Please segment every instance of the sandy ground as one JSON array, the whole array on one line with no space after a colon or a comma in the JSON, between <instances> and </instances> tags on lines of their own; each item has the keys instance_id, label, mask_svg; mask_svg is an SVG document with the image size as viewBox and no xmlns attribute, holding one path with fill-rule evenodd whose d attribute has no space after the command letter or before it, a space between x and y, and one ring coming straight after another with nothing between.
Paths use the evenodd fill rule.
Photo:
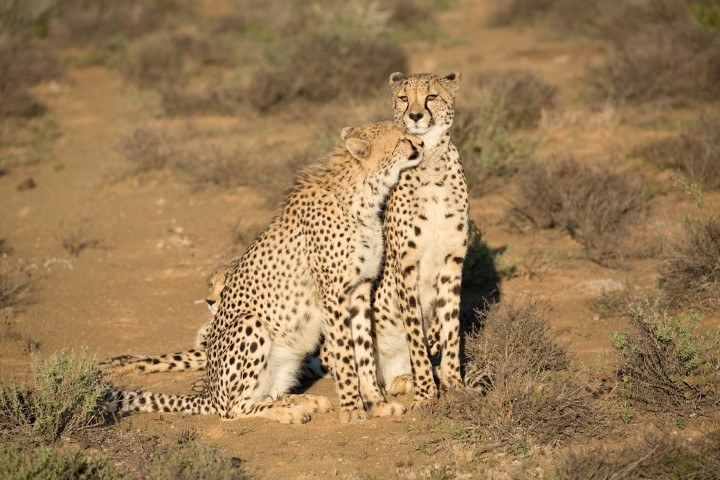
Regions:
<instances>
[{"instance_id":1,"label":"sandy ground","mask_svg":"<svg viewBox=\"0 0 720 480\"><path fill-rule=\"evenodd\" d=\"M266 194L246 187L232 190L196 189L169 174L123 178L128 162L117 152L118 139L136 126L153 120L144 105L115 72L99 67L70 70L63 82L39 88L61 133L46 161L13 170L0 178L0 235L14 248L7 260L31 273L31 302L21 308L14 320L17 332L39 343L42 354L68 347L86 347L101 358L126 353L163 353L190 347L196 330L209 316L203 303L206 277L236 250L229 233L238 220L250 230L261 228L273 211ZM229 455L241 458L246 471L257 478L382 478L428 476L437 463L452 462L474 472L478 467L464 450L447 451L428 430L428 422L411 413L401 417L377 419L357 425L340 426L337 413L316 416L308 425L281 425L261 420L223 422L214 417L189 417L157 414L126 417L112 428L146 433L171 442L184 431L195 430L201 441L219 443ZM421 42L409 46L412 70L443 72L458 69L464 73L463 90L471 93L476 73L487 68L517 68L531 70L559 86L559 113L550 113L543 123L540 153L572 152L584 162L601 161L652 136L653 132L623 120L623 112L611 110L591 111L582 106L580 81L587 67L605 52L605 46L585 40L555 40L530 29L484 27L485 4L463 1L439 16L439 28L445 33L437 43ZM512 193L510 187L472 201L471 214L492 247L507 246L522 275L502 282L504 299L534 295L552 305L551 326L562 330L576 360L598 365L609 348L608 333L623 326L620 321L601 319L590 310L588 300L598 296L603 286L625 284L652 289L657 280L658 260L635 260L620 269L606 269L583 258L581 247L561 231L521 232L508 226L506 214ZM289 152L303 150L319 125L292 113L283 118L250 115L221 119L200 119L247 142L280 141ZM119 382L160 392L185 392L198 374L163 374L148 376L127 374ZM0 344L0 375L4 378L26 376L29 357L22 342L5 339ZM652 204L661 225L675 229L689 205L673 193ZM62 239L83 225L86 239L100 242L74 258L62 249ZM335 399L333 382L323 378L308 389ZM20 192L15 186L30 176L38 186ZM346 107L341 104L319 111L320 116ZM378 89L385 88L385 79L378 78ZM363 111L352 105L355 118Z\"/></svg>"}]
</instances>

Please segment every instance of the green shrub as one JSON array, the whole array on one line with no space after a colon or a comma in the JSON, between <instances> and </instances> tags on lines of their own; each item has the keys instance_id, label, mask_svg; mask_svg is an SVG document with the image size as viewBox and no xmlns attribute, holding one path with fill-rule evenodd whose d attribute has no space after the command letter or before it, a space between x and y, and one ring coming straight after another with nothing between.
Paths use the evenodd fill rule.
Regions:
<instances>
[{"instance_id":1,"label":"green shrub","mask_svg":"<svg viewBox=\"0 0 720 480\"><path fill-rule=\"evenodd\" d=\"M630 315L633 326L632 332L614 332L611 337L612 345L616 353L620 392L637 406L653 411L671 414L687 415L718 405L717 393L720 382L716 365L707 359L717 357L717 351L720 347L719 338L698 332L696 327L699 320L697 316L683 317L672 317L661 305L660 300L642 299L630 305Z\"/></svg>"},{"instance_id":2,"label":"green shrub","mask_svg":"<svg viewBox=\"0 0 720 480\"><path fill-rule=\"evenodd\" d=\"M30 387L11 382L0 382L0 425L3 429L16 430L48 443L56 441L61 435L70 435L83 429L103 423L105 411L105 401L109 386L101 380L96 359L83 352L77 355L71 350L64 350L43 361L37 356L33 356L33 383Z\"/></svg>"}]
</instances>

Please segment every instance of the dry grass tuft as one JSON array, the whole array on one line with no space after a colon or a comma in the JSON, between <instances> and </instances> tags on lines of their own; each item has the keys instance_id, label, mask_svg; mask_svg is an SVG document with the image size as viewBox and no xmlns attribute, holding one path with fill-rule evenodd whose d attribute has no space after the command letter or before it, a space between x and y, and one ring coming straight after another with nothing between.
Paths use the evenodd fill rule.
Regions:
<instances>
[{"instance_id":1,"label":"dry grass tuft","mask_svg":"<svg viewBox=\"0 0 720 480\"><path fill-rule=\"evenodd\" d=\"M716 114L702 117L684 132L675 137L655 142L638 150L635 153L662 167L667 167L677 169L692 182L697 184L708 190L715 190L720 189L720 115Z\"/></svg>"},{"instance_id":2,"label":"dry grass tuft","mask_svg":"<svg viewBox=\"0 0 720 480\"><path fill-rule=\"evenodd\" d=\"M560 458L554 474L563 480L618 480L634 478L664 480L676 479L695 480L716 479L720 470L720 432L716 431L694 442L682 442L668 433L654 434L645 434L640 440L626 443L619 448L598 447L579 451L572 451Z\"/></svg>"},{"instance_id":3,"label":"dry grass tuft","mask_svg":"<svg viewBox=\"0 0 720 480\"><path fill-rule=\"evenodd\" d=\"M698 332L696 328L699 318L695 316L683 317L672 317L661 305L661 300L641 299L630 305L630 316L634 329L628 333L613 333L611 337L613 347L616 351L620 393L639 407L655 412L685 416L717 407L720 388L719 364L716 360L720 354L720 338L717 334L713 335Z\"/></svg>"},{"instance_id":4,"label":"dry grass tuft","mask_svg":"<svg viewBox=\"0 0 720 480\"><path fill-rule=\"evenodd\" d=\"M687 219L686 224L686 238L670 247L660 273L660 286L664 293L667 304L675 310L684 310L689 309L703 311L711 311L720 306L720 216L714 215L705 219Z\"/></svg>"},{"instance_id":5,"label":"dry grass tuft","mask_svg":"<svg viewBox=\"0 0 720 480\"><path fill-rule=\"evenodd\" d=\"M514 213L529 220L538 228L565 228L571 236L582 244L589 258L602 264L627 255L629 247L625 241L630 227L636 224L646 214L646 194L640 182L624 173L616 172L605 166L595 167L582 166L574 158L570 157L544 165L533 163L517 175L519 196L514 207Z\"/></svg>"},{"instance_id":6,"label":"dry grass tuft","mask_svg":"<svg viewBox=\"0 0 720 480\"><path fill-rule=\"evenodd\" d=\"M587 432L597 426L599 417L589 393L573 374L566 370L569 363L565 350L544 319L545 309L535 302L493 307L483 319L485 328L466 340L467 363L465 376L467 385L474 389L460 393L437 408L449 418L455 421L463 439L480 443L478 447L489 449L498 447L515 452L526 452L532 445L561 443L581 432Z\"/></svg>"},{"instance_id":7,"label":"dry grass tuft","mask_svg":"<svg viewBox=\"0 0 720 480\"><path fill-rule=\"evenodd\" d=\"M57 236L64 250L72 257L78 257L84 250L100 247L102 243L101 239L93 238L89 236L92 225L90 219L84 218L78 222L71 224L66 224L61 221L61 231Z\"/></svg>"}]
</instances>

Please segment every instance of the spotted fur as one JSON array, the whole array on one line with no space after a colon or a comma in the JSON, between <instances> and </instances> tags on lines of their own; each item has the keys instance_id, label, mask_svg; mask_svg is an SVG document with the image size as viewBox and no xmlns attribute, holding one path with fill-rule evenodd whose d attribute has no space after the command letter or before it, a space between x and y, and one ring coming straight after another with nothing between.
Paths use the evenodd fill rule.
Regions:
<instances>
[{"instance_id":1,"label":"spotted fur","mask_svg":"<svg viewBox=\"0 0 720 480\"><path fill-rule=\"evenodd\" d=\"M215 413L226 419L259 416L285 423L300 423L309 420L309 413L329 410L329 402L322 397L288 396L288 392L296 383L302 358L316 349L323 333L329 346L340 404L341 419L344 423L367 418L366 410L373 416L400 414L405 410L398 403L386 402L378 386L371 334L372 313L369 307L371 286L381 267L383 251L381 207L403 170L416 166L422 159L422 140L390 122L381 122L343 130L344 147L301 174L275 217L244 254L229 279L207 337L208 388L205 393L193 396L121 391L115 396L120 411Z\"/></svg>"},{"instance_id":2,"label":"spotted fur","mask_svg":"<svg viewBox=\"0 0 720 480\"><path fill-rule=\"evenodd\" d=\"M416 406L438 396L438 390L434 380L430 354L441 353L439 373L442 388L453 389L461 386L459 347L459 309L462 265L465 257L468 225L468 197L466 181L458 152L450 137L449 131L454 119L454 105L460 74L455 72L443 77L432 74L391 74L390 80L395 122L425 141L425 158L421 165L402 174L400 181L387 201L384 224L386 243L386 257L382 274L374 299L374 310L379 381L389 393L398 394L413 388L413 399Z\"/></svg>"},{"instance_id":3,"label":"spotted fur","mask_svg":"<svg viewBox=\"0 0 720 480\"><path fill-rule=\"evenodd\" d=\"M100 368L107 372L125 372L132 371L145 374L165 372L197 371L206 369L206 360L207 336L213 317L199 328L196 334L194 348L178 352L153 356L145 355L123 355L109 358L100 362ZM223 290L232 273L240 262L236 259L214 272L208 280L208 294L205 301L212 315L216 315L222 296ZM301 378L306 379L322 378L329 370L326 349L321 349L318 355L310 356L303 362L300 373ZM207 378L203 377L192 384L192 389L199 392L206 390Z\"/></svg>"}]
</instances>

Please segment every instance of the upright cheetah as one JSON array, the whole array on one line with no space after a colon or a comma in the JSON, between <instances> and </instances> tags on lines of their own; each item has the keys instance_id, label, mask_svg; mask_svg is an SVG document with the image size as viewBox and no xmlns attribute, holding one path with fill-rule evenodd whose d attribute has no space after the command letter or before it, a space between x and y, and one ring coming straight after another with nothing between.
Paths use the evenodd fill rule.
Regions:
<instances>
[{"instance_id":1,"label":"upright cheetah","mask_svg":"<svg viewBox=\"0 0 720 480\"><path fill-rule=\"evenodd\" d=\"M423 139L425 146L425 160L416 168L403 173L399 182L387 202L384 223L386 255L382 276L374 296L374 310L379 382L391 394L403 393L414 383L414 406L438 395L428 351L441 352L440 374L441 386L448 389L462 386L459 351L459 310L462 267L466 251L468 223L468 197L466 181L457 149L451 140L449 131L454 119L454 104L461 74L454 72L442 77L432 74L411 74L393 73L389 79L396 123Z\"/></svg>"},{"instance_id":2,"label":"upright cheetah","mask_svg":"<svg viewBox=\"0 0 720 480\"><path fill-rule=\"evenodd\" d=\"M275 217L243 255L223 292L221 302L210 328L207 348L208 390L199 396L169 395L132 391L119 391L116 398L121 411L216 413L226 419L259 416L285 423L301 423L309 420L309 412L330 410L329 402L322 397L286 396L295 383L302 358L315 349L323 332L330 345L343 423L367 418L366 408L372 416L399 414L405 411L400 404L386 402L377 385L371 333L372 312L369 307L371 285L381 269L383 240L380 212L385 199L398 180L402 170L417 166L422 158L423 141L390 122L381 122L343 130L344 147L301 174Z\"/></svg>"}]
</instances>

